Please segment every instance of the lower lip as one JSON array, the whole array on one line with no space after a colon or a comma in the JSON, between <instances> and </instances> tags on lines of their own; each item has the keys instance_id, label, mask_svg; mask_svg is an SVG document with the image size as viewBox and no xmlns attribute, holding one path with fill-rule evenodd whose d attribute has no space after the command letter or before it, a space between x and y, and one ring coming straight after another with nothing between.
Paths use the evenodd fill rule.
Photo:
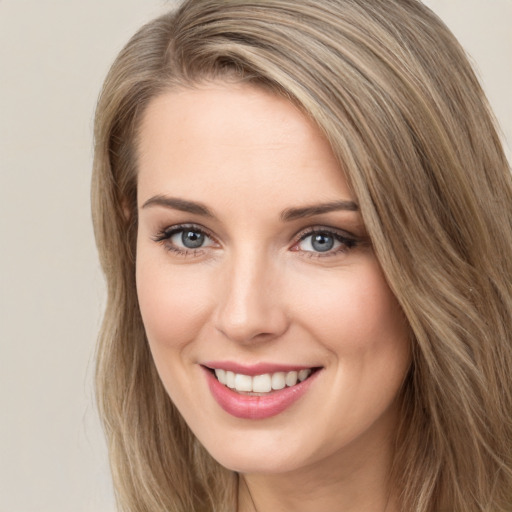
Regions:
<instances>
[{"instance_id":1,"label":"lower lip","mask_svg":"<svg viewBox=\"0 0 512 512\"><path fill-rule=\"evenodd\" d=\"M309 377L305 380L293 386L289 387L261 396L248 395L240 394L227 387L219 382L212 372L202 367L206 376L209 388L214 398L224 411L237 418L258 420L276 416L284 411L303 396L308 390L320 372L316 371Z\"/></svg>"}]
</instances>

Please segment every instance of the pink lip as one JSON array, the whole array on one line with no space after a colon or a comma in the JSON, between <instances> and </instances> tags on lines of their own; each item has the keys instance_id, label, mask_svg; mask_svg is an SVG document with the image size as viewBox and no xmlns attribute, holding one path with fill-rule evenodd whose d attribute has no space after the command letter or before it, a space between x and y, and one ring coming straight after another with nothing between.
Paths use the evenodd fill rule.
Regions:
<instances>
[{"instance_id":1,"label":"pink lip","mask_svg":"<svg viewBox=\"0 0 512 512\"><path fill-rule=\"evenodd\" d=\"M285 388L262 396L256 396L240 394L232 390L219 382L215 376L205 366L201 366L206 377L209 388L214 398L223 410L235 417L243 419L251 419L255 420L268 418L279 414L289 407L298 400L305 394L321 372L319 371L314 372L310 377L294 386ZM248 375L246 367L243 372L238 372ZM271 372L264 371L253 375ZM284 367L279 366L280 370Z\"/></svg>"},{"instance_id":2,"label":"pink lip","mask_svg":"<svg viewBox=\"0 0 512 512\"><path fill-rule=\"evenodd\" d=\"M250 376L262 375L268 373L296 371L312 368L311 366L289 365L263 362L251 365L244 365L230 361L208 361L201 364L211 369L222 369Z\"/></svg>"}]
</instances>

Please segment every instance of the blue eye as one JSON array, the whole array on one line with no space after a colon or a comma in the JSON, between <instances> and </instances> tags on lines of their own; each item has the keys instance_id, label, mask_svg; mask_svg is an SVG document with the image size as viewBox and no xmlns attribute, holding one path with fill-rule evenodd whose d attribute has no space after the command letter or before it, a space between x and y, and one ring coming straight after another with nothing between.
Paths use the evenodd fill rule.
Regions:
<instances>
[{"instance_id":1,"label":"blue eye","mask_svg":"<svg viewBox=\"0 0 512 512\"><path fill-rule=\"evenodd\" d=\"M186 230L179 231L170 237L171 242L178 246L181 245L188 249L194 249L202 247L205 242L207 238L205 234L197 230L185 229Z\"/></svg>"},{"instance_id":2,"label":"blue eye","mask_svg":"<svg viewBox=\"0 0 512 512\"><path fill-rule=\"evenodd\" d=\"M297 245L298 250L311 253L316 253L335 254L339 252L348 250L356 245L356 240L346 237L334 232L318 230L304 234Z\"/></svg>"},{"instance_id":3,"label":"blue eye","mask_svg":"<svg viewBox=\"0 0 512 512\"><path fill-rule=\"evenodd\" d=\"M334 237L330 235L321 233L322 234L317 234L311 235L311 245L313 249L319 252L325 252L330 250L334 247L335 241Z\"/></svg>"},{"instance_id":4,"label":"blue eye","mask_svg":"<svg viewBox=\"0 0 512 512\"><path fill-rule=\"evenodd\" d=\"M156 242L160 242L169 250L181 254L186 254L190 251L206 248L215 244L214 240L200 228L192 225L180 225L167 228L158 234L154 239Z\"/></svg>"}]
</instances>

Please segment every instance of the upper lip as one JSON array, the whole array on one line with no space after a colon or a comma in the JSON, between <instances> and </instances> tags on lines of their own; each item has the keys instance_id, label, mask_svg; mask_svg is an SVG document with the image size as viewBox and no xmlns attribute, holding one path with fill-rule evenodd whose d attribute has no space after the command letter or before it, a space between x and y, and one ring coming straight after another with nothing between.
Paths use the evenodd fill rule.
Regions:
<instances>
[{"instance_id":1,"label":"upper lip","mask_svg":"<svg viewBox=\"0 0 512 512\"><path fill-rule=\"evenodd\" d=\"M235 373L244 375L253 376L271 373L282 372L299 371L303 369L309 369L318 368L318 366L296 364L286 364L266 362L261 362L253 364L243 364L231 361L208 361L201 363L203 366L212 370L221 369Z\"/></svg>"}]
</instances>

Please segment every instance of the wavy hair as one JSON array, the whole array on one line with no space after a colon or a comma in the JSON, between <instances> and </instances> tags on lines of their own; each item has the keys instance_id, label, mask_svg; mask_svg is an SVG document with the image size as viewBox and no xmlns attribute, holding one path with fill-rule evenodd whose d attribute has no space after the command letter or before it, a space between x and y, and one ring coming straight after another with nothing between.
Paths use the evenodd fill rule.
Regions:
<instances>
[{"instance_id":1,"label":"wavy hair","mask_svg":"<svg viewBox=\"0 0 512 512\"><path fill-rule=\"evenodd\" d=\"M386 279L408 319L411 330L413 362L401 396L401 424L397 433L393 481L404 512L510 512L512 508L512 178L488 103L462 48L444 24L417 0L189 0L140 29L117 57L106 79L96 112L92 207L96 241L107 282L108 299L97 351L97 400L106 433L118 505L125 512L158 512L223 511L236 509L237 476L214 461L194 437L165 392L152 361L139 310L135 284L135 259L137 172L137 136L141 117L152 98L174 87L189 87L214 79L248 82L288 98L316 123L325 134L350 183Z\"/></svg>"}]
</instances>

